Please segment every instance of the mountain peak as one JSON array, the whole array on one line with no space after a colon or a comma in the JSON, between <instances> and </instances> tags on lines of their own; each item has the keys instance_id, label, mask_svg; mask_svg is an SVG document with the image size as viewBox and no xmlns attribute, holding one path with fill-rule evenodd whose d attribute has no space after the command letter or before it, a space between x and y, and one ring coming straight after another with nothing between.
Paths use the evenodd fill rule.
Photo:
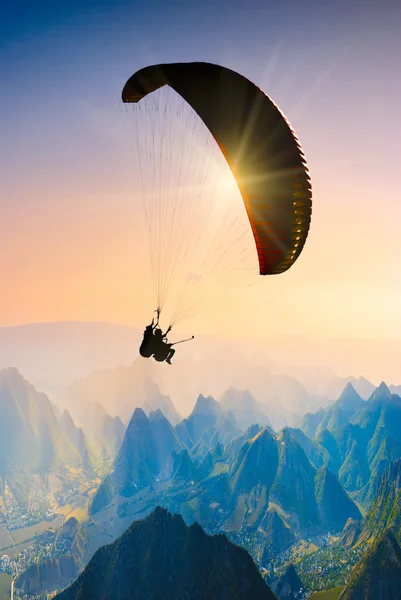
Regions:
<instances>
[{"instance_id":1,"label":"mountain peak","mask_svg":"<svg viewBox=\"0 0 401 600\"><path fill-rule=\"evenodd\" d=\"M122 600L141 600L145 598L162 598L166 600L174 600L178 598L207 598L211 600L228 600L234 598L254 598L260 600L274 600L274 595L265 583L252 559L246 550L233 544L223 535L208 536L197 523L188 527L181 516L171 514L158 506L146 519L136 521L113 543L102 547L95 553L87 567L77 580L57 597L58 600L71 600L75 598L111 598L115 596L115 587L118 583L118 597Z\"/></svg>"},{"instance_id":2,"label":"mountain peak","mask_svg":"<svg viewBox=\"0 0 401 600\"><path fill-rule=\"evenodd\" d=\"M9 367L1 370L0 371L0 381L8 381L23 380L24 378L16 367Z\"/></svg>"},{"instance_id":3,"label":"mountain peak","mask_svg":"<svg viewBox=\"0 0 401 600\"><path fill-rule=\"evenodd\" d=\"M201 394L198 397L192 412L190 416L197 415L208 415L218 417L222 414L222 410L219 403L210 395L206 397Z\"/></svg>"},{"instance_id":4,"label":"mountain peak","mask_svg":"<svg viewBox=\"0 0 401 600\"><path fill-rule=\"evenodd\" d=\"M294 597L304 586L298 575L294 566L291 562L287 567L286 571L279 580L272 585L272 589L279 598L283 597L287 598Z\"/></svg>"},{"instance_id":5,"label":"mountain peak","mask_svg":"<svg viewBox=\"0 0 401 600\"><path fill-rule=\"evenodd\" d=\"M390 391L387 385L383 380L378 387L377 390L377 391L383 394L390 394Z\"/></svg>"},{"instance_id":6,"label":"mountain peak","mask_svg":"<svg viewBox=\"0 0 401 600\"><path fill-rule=\"evenodd\" d=\"M249 390L241 390L232 386L226 390L226 391L220 399L220 403L226 408L230 408L233 404L238 404L242 405L247 404L247 405L255 403L255 399L252 395Z\"/></svg>"},{"instance_id":7,"label":"mountain peak","mask_svg":"<svg viewBox=\"0 0 401 600\"><path fill-rule=\"evenodd\" d=\"M70 413L67 409L64 409L64 410L60 418L60 422L63 426L64 427L73 427L75 430L75 425Z\"/></svg>"},{"instance_id":8,"label":"mountain peak","mask_svg":"<svg viewBox=\"0 0 401 600\"><path fill-rule=\"evenodd\" d=\"M357 392L351 382L348 382L336 403L336 405L341 407L343 409L351 409L355 410L361 406L364 402L360 395Z\"/></svg>"},{"instance_id":9,"label":"mountain peak","mask_svg":"<svg viewBox=\"0 0 401 600\"><path fill-rule=\"evenodd\" d=\"M129 427L133 424L147 423L149 420L145 413L143 409L139 407L136 407L132 416L128 427Z\"/></svg>"},{"instance_id":10,"label":"mountain peak","mask_svg":"<svg viewBox=\"0 0 401 600\"><path fill-rule=\"evenodd\" d=\"M379 386L375 389L371 396L370 395L369 401L377 401L390 400L391 398L391 393L388 387L384 381L382 381Z\"/></svg>"},{"instance_id":11,"label":"mountain peak","mask_svg":"<svg viewBox=\"0 0 401 600\"><path fill-rule=\"evenodd\" d=\"M168 420L161 409L159 408L154 411L150 413L148 418L150 422L157 421L168 421Z\"/></svg>"}]
</instances>

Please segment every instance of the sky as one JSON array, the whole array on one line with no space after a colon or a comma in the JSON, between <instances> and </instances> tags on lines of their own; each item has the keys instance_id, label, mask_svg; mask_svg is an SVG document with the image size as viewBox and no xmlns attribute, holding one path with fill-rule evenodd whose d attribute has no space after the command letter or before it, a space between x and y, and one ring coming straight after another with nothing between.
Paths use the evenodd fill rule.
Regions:
<instances>
[{"instance_id":1,"label":"sky","mask_svg":"<svg viewBox=\"0 0 401 600\"><path fill-rule=\"evenodd\" d=\"M0 73L2 84L0 100L0 234L3 248L0 257L0 326L53 321L102 321L142 326L153 312L146 258L147 249L139 194L133 183L133 167L120 99L122 87L131 74L149 63L199 61L213 62L237 70L263 89L280 107L296 130L309 163L313 192L313 211L310 233L303 252L292 268L282 275L262 278L250 288L233 291L185 324L195 332L263 341L270 336L310 336L323 339L401 340L401 334L400 153L401 120L400 105L401 8L398 2L340 1L331 4L314 1L212 1L64 1L56 2L3 2L0 29Z\"/></svg>"}]
</instances>

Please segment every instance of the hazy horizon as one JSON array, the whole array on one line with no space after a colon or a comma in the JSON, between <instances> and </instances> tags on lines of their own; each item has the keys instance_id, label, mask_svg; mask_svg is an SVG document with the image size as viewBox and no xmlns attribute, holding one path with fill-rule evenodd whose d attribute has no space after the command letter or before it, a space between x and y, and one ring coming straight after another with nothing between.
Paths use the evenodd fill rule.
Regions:
<instances>
[{"instance_id":1,"label":"hazy horizon","mask_svg":"<svg viewBox=\"0 0 401 600\"><path fill-rule=\"evenodd\" d=\"M142 327L121 324L96 322L67 322L34 323L0 328L0 367L15 366L26 376L44 380L53 385L67 385L100 369L114 369L119 366L128 365L138 358L145 365L150 360L139 357L138 346L142 332ZM291 367L322 368L331 369L340 377L364 377L377 386L384 380L387 384L401 385L398 357L401 353L401 340L388 340L337 338L322 338L298 335L266 336L263 341L218 335L197 334L194 341L178 347L176 359L181 362L205 360L209 354L223 366L229 356L228 352L234 350L256 364L267 364L272 361L284 369ZM189 329L171 333L172 341L193 332ZM165 365L154 365L165 372Z\"/></svg>"}]
</instances>

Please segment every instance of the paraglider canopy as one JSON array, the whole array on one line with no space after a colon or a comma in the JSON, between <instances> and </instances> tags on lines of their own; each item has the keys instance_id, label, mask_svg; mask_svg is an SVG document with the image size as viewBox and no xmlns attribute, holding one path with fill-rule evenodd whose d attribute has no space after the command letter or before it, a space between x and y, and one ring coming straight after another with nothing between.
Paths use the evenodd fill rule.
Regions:
<instances>
[{"instance_id":1,"label":"paraglider canopy","mask_svg":"<svg viewBox=\"0 0 401 600\"><path fill-rule=\"evenodd\" d=\"M166 85L170 86L190 105L203 121L218 144L231 169L241 193L255 240L259 263L260 274L264 275L281 273L289 269L301 253L307 237L311 218L311 184L304 154L295 133L281 111L265 93L243 76L229 69L213 64L199 62L153 65L140 70L127 81L122 92L122 101L128 103L137 103L145 96Z\"/></svg>"}]
</instances>

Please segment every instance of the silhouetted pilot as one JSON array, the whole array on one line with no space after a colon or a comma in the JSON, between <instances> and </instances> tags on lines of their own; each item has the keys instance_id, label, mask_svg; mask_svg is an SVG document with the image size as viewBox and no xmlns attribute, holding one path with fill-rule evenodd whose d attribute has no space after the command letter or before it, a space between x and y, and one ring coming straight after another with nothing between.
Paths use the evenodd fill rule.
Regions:
<instances>
[{"instance_id":1,"label":"silhouetted pilot","mask_svg":"<svg viewBox=\"0 0 401 600\"><path fill-rule=\"evenodd\" d=\"M165 361L169 364L171 364L171 360L175 353L175 349L172 349L172 344L167 344L167 336L171 329L170 325L164 334L158 326L159 324L159 319L160 313L157 309L157 317L156 324L153 318L151 324L145 328L141 345L139 350L142 357L148 358L153 356L156 361L161 362Z\"/></svg>"},{"instance_id":2,"label":"silhouetted pilot","mask_svg":"<svg viewBox=\"0 0 401 600\"><path fill-rule=\"evenodd\" d=\"M171 360L175 353L175 349L172 349L172 344L167 343L167 336L171 329L170 325L164 334L162 332L160 328L155 329L152 342L153 344L153 356L156 361L161 362L165 361L169 364L171 364Z\"/></svg>"},{"instance_id":3,"label":"silhouetted pilot","mask_svg":"<svg viewBox=\"0 0 401 600\"><path fill-rule=\"evenodd\" d=\"M148 358L152 356L153 352L154 330L157 326L158 322L155 324L153 318L151 324L146 327L144 331L143 338L139 351L140 351L141 356Z\"/></svg>"}]
</instances>

